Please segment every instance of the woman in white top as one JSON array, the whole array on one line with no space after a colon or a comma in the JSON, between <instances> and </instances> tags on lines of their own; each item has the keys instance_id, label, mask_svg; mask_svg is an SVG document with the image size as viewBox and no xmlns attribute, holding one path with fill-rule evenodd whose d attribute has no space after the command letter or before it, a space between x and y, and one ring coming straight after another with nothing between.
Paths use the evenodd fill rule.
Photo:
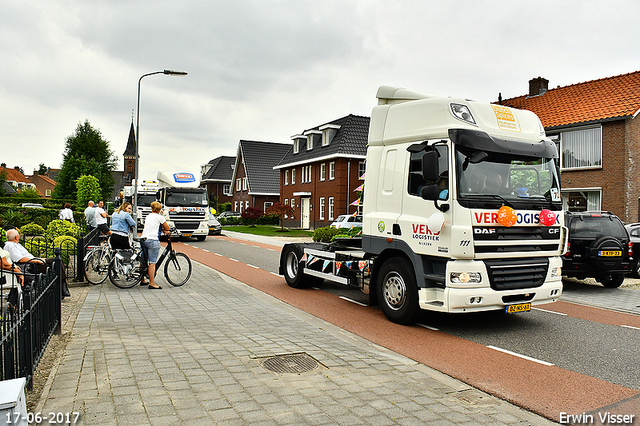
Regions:
<instances>
[{"instance_id":1,"label":"woman in white top","mask_svg":"<svg viewBox=\"0 0 640 426\"><path fill-rule=\"evenodd\" d=\"M75 222L74 219L73 212L71 209L71 204L69 203L65 203L62 210L59 213L59 219L62 220L66 220L73 223Z\"/></svg>"},{"instance_id":2,"label":"woman in white top","mask_svg":"<svg viewBox=\"0 0 640 426\"><path fill-rule=\"evenodd\" d=\"M150 289L162 289L154 281L156 264L161 246L159 240L160 227L165 234L170 234L170 228L164 217L159 214L163 208L160 203L155 201L150 204L152 212L147 216L141 237L147 239L143 241L143 246L148 265L148 270L150 283L148 287Z\"/></svg>"}]
</instances>

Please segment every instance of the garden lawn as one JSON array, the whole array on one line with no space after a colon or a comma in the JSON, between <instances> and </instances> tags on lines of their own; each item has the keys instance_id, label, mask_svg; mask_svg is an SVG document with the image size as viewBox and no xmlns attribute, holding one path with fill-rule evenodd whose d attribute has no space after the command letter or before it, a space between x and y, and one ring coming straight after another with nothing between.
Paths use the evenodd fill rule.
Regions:
<instances>
[{"instance_id":1,"label":"garden lawn","mask_svg":"<svg viewBox=\"0 0 640 426\"><path fill-rule=\"evenodd\" d=\"M249 226L243 225L237 226L223 226L222 230L251 234L256 235L274 237L286 237L297 238L312 237L313 233L312 231L300 230L292 230L285 228L282 232L280 226L264 225Z\"/></svg>"}]
</instances>

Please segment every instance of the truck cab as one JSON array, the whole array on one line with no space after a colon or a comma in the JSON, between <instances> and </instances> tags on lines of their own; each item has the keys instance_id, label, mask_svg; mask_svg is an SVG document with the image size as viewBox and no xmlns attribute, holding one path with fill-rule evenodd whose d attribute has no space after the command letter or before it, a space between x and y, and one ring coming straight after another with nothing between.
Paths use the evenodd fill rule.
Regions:
<instances>
[{"instance_id":1,"label":"truck cab","mask_svg":"<svg viewBox=\"0 0 640 426\"><path fill-rule=\"evenodd\" d=\"M171 227L176 229L177 236L194 237L203 242L209 232L209 211L207 194L205 189L199 187L194 174L186 172L165 172L158 172L159 189L156 197L163 207L163 215Z\"/></svg>"}]
</instances>

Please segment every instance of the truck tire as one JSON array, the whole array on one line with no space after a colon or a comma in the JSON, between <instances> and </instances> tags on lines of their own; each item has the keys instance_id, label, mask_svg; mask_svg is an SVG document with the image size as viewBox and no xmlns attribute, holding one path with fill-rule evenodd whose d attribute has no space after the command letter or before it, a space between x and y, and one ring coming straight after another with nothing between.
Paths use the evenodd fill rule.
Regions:
<instances>
[{"instance_id":1,"label":"truck tire","mask_svg":"<svg viewBox=\"0 0 640 426\"><path fill-rule=\"evenodd\" d=\"M599 280L604 287L609 288L617 288L621 286L623 284L625 277L623 274L614 274L616 275L611 275L607 277L604 279L599 279Z\"/></svg>"},{"instance_id":2,"label":"truck tire","mask_svg":"<svg viewBox=\"0 0 640 426\"><path fill-rule=\"evenodd\" d=\"M411 265L407 259L400 257L395 257L389 259L382 265L378 274L378 280L376 288L379 303L384 314L392 322L403 325L412 323L415 319L419 311L418 298L418 289L416 283L415 274Z\"/></svg>"},{"instance_id":3,"label":"truck tire","mask_svg":"<svg viewBox=\"0 0 640 426\"><path fill-rule=\"evenodd\" d=\"M288 244L285 245L281 254L281 265L283 274L288 285L293 288L302 288L306 286L304 278L303 269L301 262L303 251L301 245Z\"/></svg>"}]
</instances>

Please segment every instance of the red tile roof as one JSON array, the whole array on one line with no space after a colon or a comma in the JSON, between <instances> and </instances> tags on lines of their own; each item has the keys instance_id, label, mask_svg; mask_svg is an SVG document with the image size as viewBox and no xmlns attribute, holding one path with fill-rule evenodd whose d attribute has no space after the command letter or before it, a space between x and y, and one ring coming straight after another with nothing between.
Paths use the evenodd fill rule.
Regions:
<instances>
[{"instance_id":1,"label":"red tile roof","mask_svg":"<svg viewBox=\"0 0 640 426\"><path fill-rule=\"evenodd\" d=\"M549 90L542 95L534 96L524 96L503 100L500 104L535 112L540 118L545 128L552 128L632 116L640 110L640 70L632 73L585 82Z\"/></svg>"},{"instance_id":2,"label":"red tile roof","mask_svg":"<svg viewBox=\"0 0 640 426\"><path fill-rule=\"evenodd\" d=\"M4 170L7 174L7 178L6 179L7 181L11 181L27 183L32 183L27 177L20 172L14 169L8 168L0 167L0 171Z\"/></svg>"}]
</instances>

